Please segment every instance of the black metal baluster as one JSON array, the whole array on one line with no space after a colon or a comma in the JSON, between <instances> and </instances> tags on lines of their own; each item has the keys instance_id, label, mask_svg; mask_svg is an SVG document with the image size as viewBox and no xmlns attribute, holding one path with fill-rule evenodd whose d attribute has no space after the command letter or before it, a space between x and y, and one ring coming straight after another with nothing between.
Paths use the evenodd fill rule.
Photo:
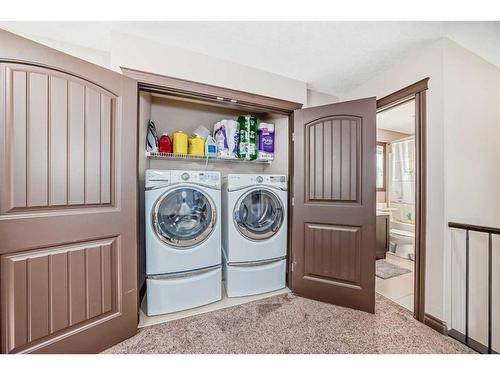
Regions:
<instances>
[{"instance_id":1,"label":"black metal baluster","mask_svg":"<svg viewBox=\"0 0 500 375\"><path fill-rule=\"evenodd\" d=\"M492 235L493 234L489 233L488 244L488 354L491 354L492 350Z\"/></svg>"},{"instance_id":2,"label":"black metal baluster","mask_svg":"<svg viewBox=\"0 0 500 375\"><path fill-rule=\"evenodd\" d=\"M465 303L465 341L466 345L469 345L469 290L469 231L467 228L466 233L466 280Z\"/></svg>"},{"instance_id":3,"label":"black metal baluster","mask_svg":"<svg viewBox=\"0 0 500 375\"><path fill-rule=\"evenodd\" d=\"M452 329L448 332L451 337L455 338L470 347L482 353L492 354L497 352L492 347L492 330L493 318L492 314L493 302L492 296L493 260L493 252L492 235L500 235L500 228L481 226L461 223L449 222L448 225L451 228L461 229L466 231L466 246L465 269L465 334ZM469 232L471 231L488 234L488 324L488 344L486 349L486 345L474 341L469 338L469 306L470 300L469 296L470 282L470 265ZM473 344L471 347L470 340Z\"/></svg>"}]
</instances>

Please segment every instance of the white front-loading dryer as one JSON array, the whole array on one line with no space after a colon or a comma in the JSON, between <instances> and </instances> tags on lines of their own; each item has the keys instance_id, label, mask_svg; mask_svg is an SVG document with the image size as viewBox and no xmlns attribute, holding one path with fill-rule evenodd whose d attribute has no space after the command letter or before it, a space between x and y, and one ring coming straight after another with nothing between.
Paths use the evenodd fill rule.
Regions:
<instances>
[{"instance_id":1,"label":"white front-loading dryer","mask_svg":"<svg viewBox=\"0 0 500 375\"><path fill-rule=\"evenodd\" d=\"M145 206L147 297L147 315L155 315L182 310L206 304L221 299L221 279L222 275L221 264L221 178L219 172L146 170Z\"/></svg>"},{"instance_id":2,"label":"white front-loading dryer","mask_svg":"<svg viewBox=\"0 0 500 375\"><path fill-rule=\"evenodd\" d=\"M224 284L229 297L257 294L267 292L285 287L287 245L287 179L285 175L251 174L229 174L224 178L222 190L223 198L223 232Z\"/></svg>"}]
</instances>

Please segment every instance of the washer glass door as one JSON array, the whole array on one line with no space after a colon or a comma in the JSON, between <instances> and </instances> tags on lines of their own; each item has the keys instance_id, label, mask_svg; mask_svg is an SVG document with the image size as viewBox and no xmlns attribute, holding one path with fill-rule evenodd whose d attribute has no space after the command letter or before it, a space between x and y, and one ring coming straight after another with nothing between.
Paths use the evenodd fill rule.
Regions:
<instances>
[{"instance_id":1,"label":"washer glass door","mask_svg":"<svg viewBox=\"0 0 500 375\"><path fill-rule=\"evenodd\" d=\"M204 241L212 232L215 226L216 220L216 209L211 199L204 192L192 187L179 187L162 195L157 201L154 208L152 220L154 228L158 237L163 241L169 245L182 248L194 246Z\"/></svg>"},{"instance_id":2,"label":"washer glass door","mask_svg":"<svg viewBox=\"0 0 500 375\"><path fill-rule=\"evenodd\" d=\"M234 212L234 221L240 233L247 238L251 240L262 240L270 238L278 232L283 223L283 208L279 197L271 191L266 189L254 189L242 196L236 204Z\"/></svg>"}]
</instances>

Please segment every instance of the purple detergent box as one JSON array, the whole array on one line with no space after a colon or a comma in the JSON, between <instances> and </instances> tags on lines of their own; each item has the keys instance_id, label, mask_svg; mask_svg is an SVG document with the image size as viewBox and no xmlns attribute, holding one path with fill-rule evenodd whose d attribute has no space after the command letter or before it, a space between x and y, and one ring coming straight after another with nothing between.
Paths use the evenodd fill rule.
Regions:
<instances>
[{"instance_id":1,"label":"purple detergent box","mask_svg":"<svg viewBox=\"0 0 500 375\"><path fill-rule=\"evenodd\" d=\"M266 123L260 123L258 126L258 159L267 160L273 160L274 158L275 143L274 130L274 124Z\"/></svg>"}]
</instances>

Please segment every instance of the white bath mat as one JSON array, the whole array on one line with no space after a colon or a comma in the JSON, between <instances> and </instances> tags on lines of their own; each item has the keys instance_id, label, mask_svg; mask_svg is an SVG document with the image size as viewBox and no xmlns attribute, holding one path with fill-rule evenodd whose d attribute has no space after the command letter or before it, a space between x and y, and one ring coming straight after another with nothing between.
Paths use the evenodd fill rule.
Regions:
<instances>
[{"instance_id":1,"label":"white bath mat","mask_svg":"<svg viewBox=\"0 0 500 375\"><path fill-rule=\"evenodd\" d=\"M387 279L404 274L411 272L411 270L401 267L391 263L384 260L376 260L376 276L383 279Z\"/></svg>"}]
</instances>

